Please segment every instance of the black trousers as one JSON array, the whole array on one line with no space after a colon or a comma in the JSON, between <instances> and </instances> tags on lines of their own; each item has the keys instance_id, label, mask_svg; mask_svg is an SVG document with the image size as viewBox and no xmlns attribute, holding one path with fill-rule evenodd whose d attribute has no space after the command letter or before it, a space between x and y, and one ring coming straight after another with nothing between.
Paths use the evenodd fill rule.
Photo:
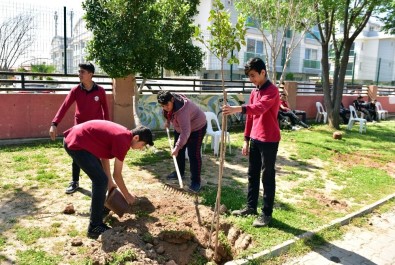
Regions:
<instances>
[{"instance_id":1,"label":"black trousers","mask_svg":"<svg viewBox=\"0 0 395 265\"><path fill-rule=\"evenodd\" d=\"M72 181L78 182L79 181L80 173L80 168L77 163L73 160L72 165Z\"/></svg>"},{"instance_id":2,"label":"black trousers","mask_svg":"<svg viewBox=\"0 0 395 265\"><path fill-rule=\"evenodd\" d=\"M272 216L276 188L275 179L275 165L279 142L263 142L251 139L250 143L248 177L248 185L247 206L253 209L257 209L258 203L260 185L261 171L262 173L263 195L263 201L262 212L267 216Z\"/></svg>"},{"instance_id":3,"label":"black trousers","mask_svg":"<svg viewBox=\"0 0 395 265\"><path fill-rule=\"evenodd\" d=\"M204 137L206 133L207 125L205 125L202 129L192 132L189 137L187 142L179 152L177 156L177 161L181 175L184 175L185 171L185 152L188 148L188 153L190 165L191 180L191 184L201 184L201 169L202 165L201 148ZM176 143L180 135L178 132L174 131L175 139L174 144Z\"/></svg>"}]
</instances>

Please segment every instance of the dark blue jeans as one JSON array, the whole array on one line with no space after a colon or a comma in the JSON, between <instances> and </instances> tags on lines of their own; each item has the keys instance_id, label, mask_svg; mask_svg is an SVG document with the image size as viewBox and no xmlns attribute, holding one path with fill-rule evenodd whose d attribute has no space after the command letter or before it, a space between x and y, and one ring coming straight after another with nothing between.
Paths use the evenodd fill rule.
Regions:
<instances>
[{"instance_id":1,"label":"dark blue jeans","mask_svg":"<svg viewBox=\"0 0 395 265\"><path fill-rule=\"evenodd\" d=\"M258 203L260 184L261 170L262 172L263 196L263 203L262 212L267 216L272 216L276 188L275 181L275 165L279 142L262 142L252 139L250 141L248 177L248 185L247 206L253 209L257 209Z\"/></svg>"},{"instance_id":2,"label":"dark blue jeans","mask_svg":"<svg viewBox=\"0 0 395 265\"><path fill-rule=\"evenodd\" d=\"M202 165L201 148L204 137L206 133L207 125L205 125L202 129L195 131L191 133L186 144L179 152L177 157L177 161L181 175L184 175L185 171L185 153L187 147L188 153L190 165L191 180L191 184L201 184L201 167ZM175 139L174 145L176 143L180 135L178 132L174 131Z\"/></svg>"},{"instance_id":3,"label":"dark blue jeans","mask_svg":"<svg viewBox=\"0 0 395 265\"><path fill-rule=\"evenodd\" d=\"M76 164L88 175L92 182L92 196L91 205L90 222L92 226L96 226L103 223L103 217L102 217L106 195L107 188L108 182L108 178L103 169L100 159L96 157L92 154L85 150L69 150L65 142L64 147L66 151L71 157Z\"/></svg>"}]
</instances>

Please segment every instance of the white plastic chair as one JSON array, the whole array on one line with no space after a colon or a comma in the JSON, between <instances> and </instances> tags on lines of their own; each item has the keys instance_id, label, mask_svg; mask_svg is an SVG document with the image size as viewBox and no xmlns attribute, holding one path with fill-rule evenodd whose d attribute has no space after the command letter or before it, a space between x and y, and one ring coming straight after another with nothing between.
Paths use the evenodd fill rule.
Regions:
<instances>
[{"instance_id":1,"label":"white plastic chair","mask_svg":"<svg viewBox=\"0 0 395 265\"><path fill-rule=\"evenodd\" d=\"M209 137L211 136L211 146L214 150L214 155L218 155L219 153L219 144L221 140L221 130L220 128L218 119L214 112L204 112L206 116L207 126L206 134L205 138L204 149L206 149L206 146L208 138ZM229 146L229 153L231 153L231 149L230 136L229 132L226 132L227 141ZM212 123L214 121L215 125L217 126L218 130L214 131Z\"/></svg>"},{"instance_id":2,"label":"white plastic chair","mask_svg":"<svg viewBox=\"0 0 395 265\"><path fill-rule=\"evenodd\" d=\"M359 132L361 133L366 132L367 122L367 120L362 118L360 118L358 117L355 109L353 105L351 105L349 106L350 114L349 122L347 128L349 130L351 130L353 126L353 125L355 122L359 122Z\"/></svg>"},{"instance_id":3,"label":"white plastic chair","mask_svg":"<svg viewBox=\"0 0 395 265\"><path fill-rule=\"evenodd\" d=\"M326 123L327 121L327 113L324 108L322 104L320 102L316 102L317 111L316 118L316 122L320 122L321 120L322 117L323 119L323 123Z\"/></svg>"},{"instance_id":4,"label":"white plastic chair","mask_svg":"<svg viewBox=\"0 0 395 265\"><path fill-rule=\"evenodd\" d=\"M378 115L378 119L381 120L383 120L387 118L388 116L388 111L383 109L383 108L380 102L376 101L375 105L376 107L376 111Z\"/></svg>"}]
</instances>

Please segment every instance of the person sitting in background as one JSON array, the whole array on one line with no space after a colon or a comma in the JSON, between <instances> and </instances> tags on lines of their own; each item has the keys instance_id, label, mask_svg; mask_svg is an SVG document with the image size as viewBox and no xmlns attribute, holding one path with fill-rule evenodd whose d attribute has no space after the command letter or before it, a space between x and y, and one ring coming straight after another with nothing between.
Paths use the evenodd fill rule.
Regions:
<instances>
[{"instance_id":1,"label":"person sitting in background","mask_svg":"<svg viewBox=\"0 0 395 265\"><path fill-rule=\"evenodd\" d=\"M361 112L366 116L366 120L369 121L377 120L377 116L375 106L375 100L373 100L370 102L366 102L364 101L362 96L358 96L356 100L353 101L353 105L354 105L356 110Z\"/></svg>"},{"instance_id":2,"label":"person sitting in background","mask_svg":"<svg viewBox=\"0 0 395 265\"><path fill-rule=\"evenodd\" d=\"M349 117L350 113L349 109L345 108L342 102L341 101L341 106L340 108L339 115L342 117L343 121L344 124L348 124L349 120Z\"/></svg>"},{"instance_id":3,"label":"person sitting in background","mask_svg":"<svg viewBox=\"0 0 395 265\"><path fill-rule=\"evenodd\" d=\"M287 97L285 93L281 93L280 96L280 104L279 115L287 117L289 117L291 121L292 126L300 125L305 128L309 128L309 125L306 124L306 112L304 111L296 110L292 110L289 106L288 102L287 101ZM301 121L297 115L302 115L302 119Z\"/></svg>"},{"instance_id":4,"label":"person sitting in background","mask_svg":"<svg viewBox=\"0 0 395 265\"><path fill-rule=\"evenodd\" d=\"M372 99L368 104L368 110L371 116L373 121L377 121L379 120L378 118L378 114L376 108L376 104L377 100L376 99Z\"/></svg>"},{"instance_id":5,"label":"person sitting in background","mask_svg":"<svg viewBox=\"0 0 395 265\"><path fill-rule=\"evenodd\" d=\"M287 117L283 116L279 110L278 115L278 120L279 126L281 130L292 130L292 126L290 122L288 121Z\"/></svg>"}]
</instances>

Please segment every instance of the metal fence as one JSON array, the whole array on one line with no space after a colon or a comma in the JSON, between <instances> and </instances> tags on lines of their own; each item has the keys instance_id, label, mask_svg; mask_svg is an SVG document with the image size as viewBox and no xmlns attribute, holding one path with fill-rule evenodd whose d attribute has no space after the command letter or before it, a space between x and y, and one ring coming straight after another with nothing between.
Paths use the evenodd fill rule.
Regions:
<instances>
[{"instance_id":1,"label":"metal fence","mask_svg":"<svg viewBox=\"0 0 395 265\"><path fill-rule=\"evenodd\" d=\"M58 92L70 91L70 87L79 83L78 75L48 74L24 72L0 72L0 91L9 92L30 92L34 93L51 92L53 93ZM145 81L141 93L156 93L161 90L166 90L193 93L198 93L202 92L209 93L222 93L222 80L212 79L178 78L152 78L144 80L142 77L136 77L137 85L140 86ZM231 93L249 93L254 87L251 82L242 80L232 81L227 80L224 84L225 89ZM95 75L93 79L97 84L102 85L108 92L112 91L112 79L106 75Z\"/></svg>"},{"instance_id":2,"label":"metal fence","mask_svg":"<svg viewBox=\"0 0 395 265\"><path fill-rule=\"evenodd\" d=\"M70 1L67 6L63 6L57 1L45 1L41 2L28 0L1 0L0 5L1 14L0 19L0 70L5 70L22 68L29 69L32 64L42 64L53 65L59 62L60 68L55 69L59 73L65 73L65 70L70 70L66 73L77 73L77 69L75 66L76 59L80 58L79 63L83 62L83 58L75 53L77 44L86 42L82 36L77 36L76 32L82 31L78 27L84 27L84 23L81 23L83 12L81 5L82 0ZM11 48L6 44L5 37L8 36L15 39L7 41L17 47ZM64 68L65 57L67 66L68 67Z\"/></svg>"},{"instance_id":3,"label":"metal fence","mask_svg":"<svg viewBox=\"0 0 395 265\"><path fill-rule=\"evenodd\" d=\"M49 74L22 72L0 72L0 91L8 92L55 93L69 91L71 87L79 83L78 75ZM145 80L141 93L156 93L161 90L166 90L185 93L222 93L222 81L217 79L176 78L152 78ZM254 86L250 81L244 80L239 80L235 81L225 80L224 87L228 93L250 93ZM323 90L322 85L314 83L297 82L297 94L304 95L323 95ZM343 95L368 95L368 90L367 86L347 84L344 88ZM107 92L112 92L112 79L106 75L94 75L94 81L105 88ZM391 86L378 86L378 96L395 96L395 87ZM143 77L136 77L136 82L139 87L143 81Z\"/></svg>"},{"instance_id":4,"label":"metal fence","mask_svg":"<svg viewBox=\"0 0 395 265\"><path fill-rule=\"evenodd\" d=\"M92 35L86 28L82 18L84 13L81 4L82 0L65 1L65 6L59 1L11 0L0 0L0 7L1 12L0 21L0 70L7 71L11 69L23 68L29 70L32 64L48 64L56 66L56 73L71 74L76 74L78 70L78 64L84 62L87 54L85 48ZM394 61L392 57L374 56L366 53L362 54L352 53L347 70L347 81L352 84L362 83L366 84L370 83L394 85ZM206 55L204 62L206 70L201 73L202 77L208 79L219 79L219 60L211 56ZM244 73L235 65L225 65L225 79L236 80L244 77ZM4 34L16 37L15 32L19 32L23 42L16 45L4 45ZM314 65L307 65L293 74L302 76L307 73L305 69L316 68L318 60L314 60ZM239 66L244 64L245 60L251 56L248 52L238 57L243 58ZM16 53L12 52L6 46L21 47ZM97 69L96 74L105 74L96 63ZM296 55L290 60L304 60ZM293 71L289 67L288 72ZM308 90L311 88L300 88ZM203 48L203 44L198 44ZM254 52L254 56L259 55Z\"/></svg>"}]
</instances>

